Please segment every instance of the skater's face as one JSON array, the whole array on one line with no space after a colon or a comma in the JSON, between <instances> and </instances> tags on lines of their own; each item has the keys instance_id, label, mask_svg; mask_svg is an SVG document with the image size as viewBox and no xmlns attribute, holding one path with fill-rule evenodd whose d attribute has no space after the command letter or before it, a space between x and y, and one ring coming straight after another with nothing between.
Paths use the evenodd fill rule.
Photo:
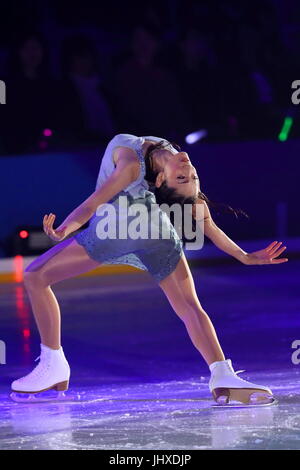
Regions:
<instances>
[{"instance_id":1,"label":"skater's face","mask_svg":"<svg viewBox=\"0 0 300 470\"><path fill-rule=\"evenodd\" d=\"M199 193L200 189L199 179L196 170L192 164L187 153L175 150L175 149L165 149L159 150L160 154L159 157L163 163L163 167L157 176L156 185L158 188L165 181L169 188L170 187L175 188L178 193L186 197L195 196Z\"/></svg>"}]
</instances>

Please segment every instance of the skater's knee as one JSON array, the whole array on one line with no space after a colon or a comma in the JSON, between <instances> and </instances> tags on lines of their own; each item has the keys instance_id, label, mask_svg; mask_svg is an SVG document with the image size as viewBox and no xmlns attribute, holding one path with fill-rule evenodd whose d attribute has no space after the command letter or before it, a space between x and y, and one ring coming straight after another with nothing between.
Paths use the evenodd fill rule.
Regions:
<instances>
[{"instance_id":1,"label":"skater's knee","mask_svg":"<svg viewBox=\"0 0 300 470\"><path fill-rule=\"evenodd\" d=\"M195 315L200 315L205 312L204 311L199 302L194 297L184 296L180 301L177 306L177 311L180 315L183 321L184 321Z\"/></svg>"},{"instance_id":2,"label":"skater's knee","mask_svg":"<svg viewBox=\"0 0 300 470\"><path fill-rule=\"evenodd\" d=\"M38 270L34 271L29 268L31 267L28 267L24 272L23 278L26 288L29 289L39 287L45 287L46 285L42 271Z\"/></svg>"}]
</instances>

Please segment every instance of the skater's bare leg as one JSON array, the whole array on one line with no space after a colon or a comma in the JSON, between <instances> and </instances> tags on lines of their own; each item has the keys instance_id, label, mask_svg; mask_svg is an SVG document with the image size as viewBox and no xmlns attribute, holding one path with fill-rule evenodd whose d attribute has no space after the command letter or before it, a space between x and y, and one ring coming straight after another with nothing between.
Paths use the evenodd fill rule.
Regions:
<instances>
[{"instance_id":1,"label":"skater's bare leg","mask_svg":"<svg viewBox=\"0 0 300 470\"><path fill-rule=\"evenodd\" d=\"M53 247L33 261L26 269L24 275L24 281L41 338L41 343L53 349L59 349L61 344L61 334L60 309L56 298L50 286L62 280L73 277L96 268L99 264L88 256L84 248L72 237L61 242Z\"/></svg>"},{"instance_id":2,"label":"skater's bare leg","mask_svg":"<svg viewBox=\"0 0 300 470\"><path fill-rule=\"evenodd\" d=\"M216 361L223 361L225 358L220 345L214 328L207 314L201 305L196 292L192 275L189 268L185 255L183 255L174 271L159 284L166 295L171 305L176 313L184 323L191 339L194 345L204 358L208 365Z\"/></svg>"},{"instance_id":3,"label":"skater's bare leg","mask_svg":"<svg viewBox=\"0 0 300 470\"><path fill-rule=\"evenodd\" d=\"M165 293L175 311L184 323L191 339L194 345L201 354L209 366L212 365L211 376L209 383L209 388L218 404L227 404L233 402L240 402L244 404L274 404L272 391L267 387L243 380L237 374L232 367L231 360L225 359L212 323L200 303L196 293L193 280L185 255L183 255L174 271L159 284Z\"/></svg>"}]
</instances>

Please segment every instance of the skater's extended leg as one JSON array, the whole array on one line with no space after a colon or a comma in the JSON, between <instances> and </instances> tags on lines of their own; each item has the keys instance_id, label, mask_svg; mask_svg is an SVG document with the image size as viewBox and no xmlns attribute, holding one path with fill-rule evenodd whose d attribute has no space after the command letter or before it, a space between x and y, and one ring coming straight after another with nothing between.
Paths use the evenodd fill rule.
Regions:
<instances>
[{"instance_id":1,"label":"skater's extended leg","mask_svg":"<svg viewBox=\"0 0 300 470\"><path fill-rule=\"evenodd\" d=\"M216 361L221 361L225 359L214 328L207 314L201 305L196 292L192 275L189 268L185 255L183 255L180 260L175 270L159 284L166 295L171 305L176 313L184 323L187 329L189 335L194 345L204 358L208 365Z\"/></svg>"},{"instance_id":2,"label":"skater's extended leg","mask_svg":"<svg viewBox=\"0 0 300 470\"><path fill-rule=\"evenodd\" d=\"M24 275L24 282L31 304L33 312L41 338L41 343L49 348L56 349L60 349L60 309L56 298L50 286L62 280L70 278L93 269L100 264L90 258L83 247L76 242L73 237L59 243L37 258L26 268Z\"/></svg>"},{"instance_id":3,"label":"skater's extended leg","mask_svg":"<svg viewBox=\"0 0 300 470\"><path fill-rule=\"evenodd\" d=\"M183 255L174 271L160 283L160 287L162 288L175 311L184 323L191 339L194 345L202 355L205 360L210 367L211 375L209 383L209 388L217 402L226 404L236 401L247 405L254 402L256 404L269 404L274 402L271 390L267 387L255 384L241 379L233 369L230 358L226 361L213 326L208 316L202 307L196 294L194 283L185 255Z\"/></svg>"},{"instance_id":4,"label":"skater's extended leg","mask_svg":"<svg viewBox=\"0 0 300 470\"><path fill-rule=\"evenodd\" d=\"M24 397L19 397L16 393L35 394L50 389L54 389L62 393L69 387L70 368L60 344L60 312L58 303L49 285L93 269L100 264L90 259L83 247L72 238L70 238L53 247L33 261L25 271L24 280L41 337L41 349L40 362L32 372L12 383L12 398L17 401L23 401Z\"/></svg>"}]
</instances>

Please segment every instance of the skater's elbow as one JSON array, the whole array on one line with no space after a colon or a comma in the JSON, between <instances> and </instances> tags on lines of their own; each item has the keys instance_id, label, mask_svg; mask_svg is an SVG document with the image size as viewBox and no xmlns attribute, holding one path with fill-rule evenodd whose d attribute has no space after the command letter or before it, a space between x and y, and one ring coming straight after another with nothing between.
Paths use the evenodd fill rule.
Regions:
<instances>
[{"instance_id":1,"label":"skater's elbow","mask_svg":"<svg viewBox=\"0 0 300 470\"><path fill-rule=\"evenodd\" d=\"M215 223L212 218L209 218L204 220L204 232L205 236L209 238L212 242L216 242L217 240L220 236L221 230Z\"/></svg>"}]
</instances>

